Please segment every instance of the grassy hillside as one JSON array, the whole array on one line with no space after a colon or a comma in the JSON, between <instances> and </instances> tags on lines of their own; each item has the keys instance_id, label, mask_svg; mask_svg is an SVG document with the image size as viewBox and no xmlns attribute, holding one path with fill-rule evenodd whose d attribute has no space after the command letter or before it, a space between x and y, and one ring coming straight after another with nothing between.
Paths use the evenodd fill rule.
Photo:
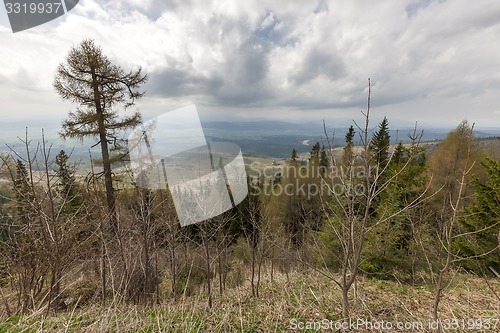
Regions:
<instances>
[{"instance_id":1,"label":"grassy hillside","mask_svg":"<svg viewBox=\"0 0 500 333\"><path fill-rule=\"evenodd\" d=\"M113 304L103 308L95 304L76 309L72 308L55 316L45 317L43 313L36 313L22 317L5 318L5 308L2 314L4 319L0 326L0 332L183 332L242 332L327 331L327 327L339 327L342 313L340 292L331 281L314 271L293 272L288 275L276 272L271 283L268 269L264 275L259 297L252 299L248 280L239 287L229 289L222 295L215 296L213 309L208 309L203 291L199 294L176 301L169 299L150 307ZM367 332L397 331L402 332L428 332L434 293L431 285L406 285L393 281L384 281L360 278L352 296L352 332ZM445 324L458 325L462 328L453 331L499 332L500 328L500 279L489 280L464 274L455 274L447 289L442 303L440 315ZM317 325L316 329L306 329L306 325ZM406 325L408 329L398 329L396 325ZM393 330L386 330L392 324ZM384 325L385 329L376 325Z\"/></svg>"},{"instance_id":2,"label":"grassy hillside","mask_svg":"<svg viewBox=\"0 0 500 333\"><path fill-rule=\"evenodd\" d=\"M470 173L485 176L474 182L461 171L471 156L466 124L462 125L442 142L425 142L428 158L409 159L405 169L402 156L390 166L386 178L376 178L382 192L375 194L373 185L358 192L347 186L340 193L330 190L325 194L318 191L327 187L320 183L320 152L300 154L296 161L256 156L244 156L249 176L263 175L265 182L237 207L209 221L179 229L174 203L167 191L137 189L125 175L115 181L120 227L112 233L104 192L97 181L80 181L84 178L76 174L75 180L53 176L51 169L46 173L17 161L6 161L0 169L0 178L8 179L15 169L15 180L2 182L0 189L0 332L233 332L334 331L377 332L392 331L423 332L434 331L435 323L430 321L435 307L445 331L500 332L500 278L492 278L497 262L498 206L498 190L497 161L482 166L478 163L486 156L499 157L500 139L479 140L473 147L476 166ZM332 184L371 184L363 172L336 176L333 161L330 166ZM376 167L382 164L350 145L352 152L346 165ZM259 292L253 296L251 263L264 267ZM433 193L411 205L429 189ZM323 276L311 267L328 269ZM339 157L344 148L336 148L334 157ZM74 192L62 187L64 179ZM436 175L427 186L428 175ZM352 318L346 327L344 317ZM118 176L123 168L114 171Z\"/></svg>"}]
</instances>

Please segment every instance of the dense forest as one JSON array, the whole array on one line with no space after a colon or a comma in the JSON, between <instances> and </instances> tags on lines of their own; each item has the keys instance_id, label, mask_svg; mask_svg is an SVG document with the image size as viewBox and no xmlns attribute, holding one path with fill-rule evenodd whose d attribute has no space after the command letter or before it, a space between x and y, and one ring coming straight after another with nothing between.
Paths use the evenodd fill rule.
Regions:
<instances>
[{"instance_id":1,"label":"dense forest","mask_svg":"<svg viewBox=\"0 0 500 333\"><path fill-rule=\"evenodd\" d=\"M341 139L325 130L322 141L314 144L306 159L299 156L294 149L285 163L273 165L247 164L249 194L241 204L217 217L185 227L180 226L169 189L142 189L127 166L128 155L122 132L141 124L140 113L120 119L119 112L143 96L140 87L148 78L139 70L127 72L112 63L90 39L71 49L57 73L53 86L62 99L72 101L76 107L62 124L61 137L91 140L101 149L101 156L94 156L91 173L82 174L68 151L55 151L44 138L39 142L30 140L29 132L23 137L24 151L11 151L0 156L0 320L36 312L45 316L97 306L104 308L120 305L146 308L166 304L180 304L200 294L207 309L220 306L223 296L245 285L246 294L258 304L270 296L262 292L280 278L293 279L294 274L317 276L339 292L338 305L334 319L348 320L352 315L358 281L396 281L402 286L428 286L432 291L432 304L427 310L429 318L439 320L442 302L456 274L466 274L482 278L485 287L499 302L498 287L488 285L500 277L500 159L498 139L480 140L474 137L474 125L464 120L431 150L425 140L425 131L416 128L408 144L390 134L390 119L385 118L378 124L372 125L371 94L369 82L366 108Z\"/></svg>"}]
</instances>

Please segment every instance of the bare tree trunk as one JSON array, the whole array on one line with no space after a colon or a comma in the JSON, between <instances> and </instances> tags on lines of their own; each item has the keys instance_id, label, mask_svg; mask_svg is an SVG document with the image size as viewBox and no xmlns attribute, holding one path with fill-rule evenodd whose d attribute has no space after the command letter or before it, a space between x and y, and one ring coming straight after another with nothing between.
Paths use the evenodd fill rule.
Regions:
<instances>
[{"instance_id":1,"label":"bare tree trunk","mask_svg":"<svg viewBox=\"0 0 500 333\"><path fill-rule=\"evenodd\" d=\"M151 194L148 189L144 189L140 191L142 211L141 218L143 225L143 237L144 257L145 267L144 271L145 277L144 294L145 300L147 303L151 294L151 280L152 282L150 251L149 240L149 236L151 225L151 216L152 212L151 201Z\"/></svg>"},{"instance_id":2,"label":"bare tree trunk","mask_svg":"<svg viewBox=\"0 0 500 333\"><path fill-rule=\"evenodd\" d=\"M104 176L105 182L106 200L108 212L109 224L112 234L117 242L119 254L123 264L123 274L122 281L129 281L130 276L121 238L120 233L116 208L116 201L115 192L113 187L112 172L108 141L104 114L101 102L101 96L99 90L99 84L97 76L95 72L95 68L91 69L92 79L92 84L94 91L94 103L96 108L96 112L98 116L97 120L99 136L99 141L101 148L101 152Z\"/></svg>"},{"instance_id":3,"label":"bare tree trunk","mask_svg":"<svg viewBox=\"0 0 500 333\"><path fill-rule=\"evenodd\" d=\"M261 270L263 261L262 254L259 256L258 269L257 277L256 290L256 296L259 297L259 290L261 278Z\"/></svg>"},{"instance_id":4,"label":"bare tree trunk","mask_svg":"<svg viewBox=\"0 0 500 333\"><path fill-rule=\"evenodd\" d=\"M211 285L211 281L210 260L210 254L208 241L207 236L207 232L206 230L202 230L203 236L203 243L205 251L206 267L206 272L207 276L206 277L206 281L208 297L208 306L211 310L212 306L212 300Z\"/></svg>"},{"instance_id":5,"label":"bare tree trunk","mask_svg":"<svg viewBox=\"0 0 500 333\"><path fill-rule=\"evenodd\" d=\"M96 112L98 116L98 127L102 159L105 182L106 198L108 213L111 229L115 236L117 235L117 224L114 189L112 182L112 170L109 155L108 140L107 142L106 131L104 121L104 117L100 97L99 86L96 73L95 72L95 68L92 68L92 84L94 91L94 103L96 108ZM101 257L101 267L102 275L101 279L102 297L102 303L104 307L106 304L106 281L107 277L106 264L106 258L107 254L104 235L101 236L103 240ZM101 222L101 229L103 226Z\"/></svg>"},{"instance_id":6,"label":"bare tree trunk","mask_svg":"<svg viewBox=\"0 0 500 333\"><path fill-rule=\"evenodd\" d=\"M156 304L160 305L160 297L159 284L159 280L158 277L155 281L155 288L156 300ZM155 256L155 270L157 273L155 274L158 274L158 251L156 251Z\"/></svg>"},{"instance_id":7,"label":"bare tree trunk","mask_svg":"<svg viewBox=\"0 0 500 333\"><path fill-rule=\"evenodd\" d=\"M50 286L49 290L48 295L49 296L48 303L46 311L46 315L48 316L52 307L53 303L53 301L55 298L55 288L56 278L54 269L52 269L51 272L51 279Z\"/></svg>"},{"instance_id":8,"label":"bare tree trunk","mask_svg":"<svg viewBox=\"0 0 500 333\"><path fill-rule=\"evenodd\" d=\"M149 231L147 226L145 226L144 229L144 249L145 271L145 283L144 292L146 300L147 301L150 295L151 272L150 265L150 256L149 252L148 235L148 231Z\"/></svg>"},{"instance_id":9,"label":"bare tree trunk","mask_svg":"<svg viewBox=\"0 0 500 333\"><path fill-rule=\"evenodd\" d=\"M174 233L171 229L171 240L170 249L171 265L172 285L172 292L174 296L174 300L177 301L177 293L176 289L177 287L176 266L175 245L175 238Z\"/></svg>"},{"instance_id":10,"label":"bare tree trunk","mask_svg":"<svg viewBox=\"0 0 500 333\"><path fill-rule=\"evenodd\" d=\"M342 288L342 304L343 318L344 320L348 320L350 315L350 309L349 300L348 296L349 288L347 285L343 285Z\"/></svg>"},{"instance_id":11,"label":"bare tree trunk","mask_svg":"<svg viewBox=\"0 0 500 333\"><path fill-rule=\"evenodd\" d=\"M96 108L96 112L98 116L98 126L101 151L103 167L105 182L106 196L110 225L113 232L117 234L117 221L114 190L112 182L112 173L106 129L104 121L104 116L101 103L98 80L95 71L95 67L92 70L92 80L94 92L94 103Z\"/></svg>"},{"instance_id":12,"label":"bare tree trunk","mask_svg":"<svg viewBox=\"0 0 500 333\"><path fill-rule=\"evenodd\" d=\"M219 290L221 296L223 293L223 271L222 266L223 254L224 248L220 249L219 250L218 262L219 280Z\"/></svg>"},{"instance_id":13,"label":"bare tree trunk","mask_svg":"<svg viewBox=\"0 0 500 333\"><path fill-rule=\"evenodd\" d=\"M443 287L443 283L445 271L449 267L444 267L442 268L444 269L440 270L436 286L436 292L434 301L433 306L433 320L437 322L439 318L438 311L439 304L442 296Z\"/></svg>"},{"instance_id":14,"label":"bare tree trunk","mask_svg":"<svg viewBox=\"0 0 500 333\"><path fill-rule=\"evenodd\" d=\"M256 260L255 255L255 249L253 245L253 239L252 242L251 261L251 282L252 296L254 297L256 296L255 277L255 264Z\"/></svg>"},{"instance_id":15,"label":"bare tree trunk","mask_svg":"<svg viewBox=\"0 0 500 333\"><path fill-rule=\"evenodd\" d=\"M107 279L106 258L107 254L104 235L102 233L102 229L101 232L101 238L102 242L101 247L101 283L102 303L103 307L106 306L107 283Z\"/></svg>"}]
</instances>

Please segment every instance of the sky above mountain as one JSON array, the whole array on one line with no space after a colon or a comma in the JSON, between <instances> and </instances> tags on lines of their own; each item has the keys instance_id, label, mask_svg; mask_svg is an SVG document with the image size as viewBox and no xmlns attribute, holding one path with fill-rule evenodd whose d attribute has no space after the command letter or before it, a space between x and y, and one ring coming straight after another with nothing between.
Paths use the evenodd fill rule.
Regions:
<instances>
[{"instance_id":1,"label":"sky above mountain","mask_svg":"<svg viewBox=\"0 0 500 333\"><path fill-rule=\"evenodd\" d=\"M417 121L425 126L456 126L463 118L476 123L479 128L500 127L500 1L492 0L466 1L399 0L369 1L364 0L300 1L276 0L272 1L138 0L116 0L112 1L82 0L71 12L49 23L14 34L11 30L5 9L0 8L0 96L2 121L32 124L43 121L60 122L75 105L61 101L52 86L58 64L63 62L70 48L78 44L85 38L93 38L111 60L127 69L141 68L149 75L145 97L124 114L140 110L148 118L194 102L204 115L217 119L271 119L297 121L326 119L330 124L360 118L360 110L366 109L367 79L371 77L374 121L386 116L394 123L411 124Z\"/></svg>"}]
</instances>

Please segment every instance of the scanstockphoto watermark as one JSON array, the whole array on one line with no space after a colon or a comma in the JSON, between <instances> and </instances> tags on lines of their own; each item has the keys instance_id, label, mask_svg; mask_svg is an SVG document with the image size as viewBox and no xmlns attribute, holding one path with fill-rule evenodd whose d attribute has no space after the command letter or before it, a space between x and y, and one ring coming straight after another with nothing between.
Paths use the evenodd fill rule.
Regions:
<instances>
[{"instance_id":1,"label":"scanstockphoto watermark","mask_svg":"<svg viewBox=\"0 0 500 333\"><path fill-rule=\"evenodd\" d=\"M337 321L325 319L314 321L301 321L295 318L290 320L289 326L291 330L303 331L306 330L350 331L367 330L384 331L411 331L422 330L426 327L422 321L410 321L406 322L400 321L373 320L369 319L350 319L347 321Z\"/></svg>"},{"instance_id":2,"label":"scanstockphoto watermark","mask_svg":"<svg viewBox=\"0 0 500 333\"><path fill-rule=\"evenodd\" d=\"M296 331L324 330L327 331L357 331L362 330L410 332L418 331L439 330L452 332L457 330L466 331L496 332L500 327L500 318L447 318L436 321L398 321L384 320L366 319L362 318L336 321L325 319L310 321L302 321L294 318L289 321L289 329Z\"/></svg>"},{"instance_id":3,"label":"scanstockphoto watermark","mask_svg":"<svg viewBox=\"0 0 500 333\"><path fill-rule=\"evenodd\" d=\"M370 166L368 169L363 166L346 167L340 166L327 167L306 165L294 166L287 165L281 166L268 166L262 167L259 162L255 162L250 165L251 173L254 175L249 185L252 189L251 194L257 196L262 194L267 195L303 196L309 199L317 196L334 195L360 196L366 194L366 178L375 175L378 171L377 166Z\"/></svg>"},{"instance_id":4,"label":"scanstockphoto watermark","mask_svg":"<svg viewBox=\"0 0 500 333\"><path fill-rule=\"evenodd\" d=\"M79 0L4 0L5 9L8 16L13 33L19 32L51 21L67 13L71 10L78 4Z\"/></svg>"}]
</instances>

